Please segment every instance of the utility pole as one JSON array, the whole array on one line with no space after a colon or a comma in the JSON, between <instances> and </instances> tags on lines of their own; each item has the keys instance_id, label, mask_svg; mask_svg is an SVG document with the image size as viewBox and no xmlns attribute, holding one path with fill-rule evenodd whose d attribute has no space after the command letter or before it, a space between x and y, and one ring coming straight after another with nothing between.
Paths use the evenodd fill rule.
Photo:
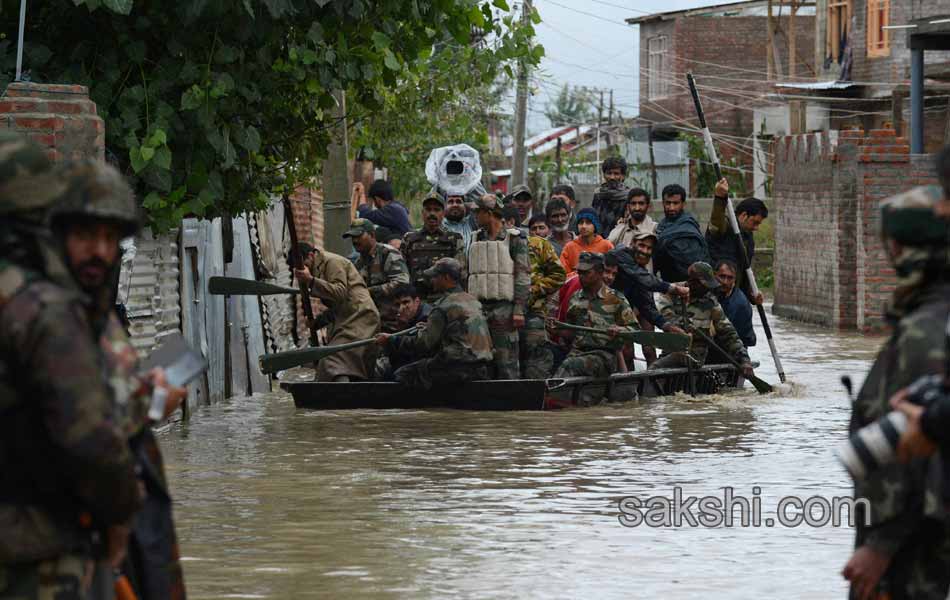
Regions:
<instances>
[{"instance_id":1,"label":"utility pole","mask_svg":"<svg viewBox=\"0 0 950 600\"><path fill-rule=\"evenodd\" d=\"M555 184L560 184L561 179L562 159L562 141L561 137L557 137L556 154L556 169Z\"/></svg>"},{"instance_id":2,"label":"utility pole","mask_svg":"<svg viewBox=\"0 0 950 600\"><path fill-rule=\"evenodd\" d=\"M796 35L797 31L797 14L799 7L799 2L796 0L790 0L790 9L788 39L788 74L789 80L794 80L797 75L797 39Z\"/></svg>"},{"instance_id":3,"label":"utility pole","mask_svg":"<svg viewBox=\"0 0 950 600\"><path fill-rule=\"evenodd\" d=\"M514 186L525 183L526 175L526 159L525 136L527 114L528 72L527 60L521 59L519 63L517 83L514 138L513 142L511 184ZM523 0L522 13L522 23L525 27L530 24L532 10L532 0Z\"/></svg>"},{"instance_id":4,"label":"utility pole","mask_svg":"<svg viewBox=\"0 0 950 600\"><path fill-rule=\"evenodd\" d=\"M773 38L774 34L773 15L773 0L768 0L767 7L767 80L772 81L775 76L775 58L773 52Z\"/></svg>"},{"instance_id":5,"label":"utility pole","mask_svg":"<svg viewBox=\"0 0 950 600\"><path fill-rule=\"evenodd\" d=\"M650 164L652 185L652 198L657 198L658 194L657 172L656 167L654 150L653 129L652 123L648 127L648 143Z\"/></svg>"},{"instance_id":6,"label":"utility pole","mask_svg":"<svg viewBox=\"0 0 950 600\"><path fill-rule=\"evenodd\" d=\"M349 179L345 92L339 89L333 93L336 102L331 118L336 124L331 128L331 140L327 147L327 157L323 164L323 187L325 216L324 225L324 246L326 250L346 256L350 253L349 243L341 237L351 221L350 183Z\"/></svg>"},{"instance_id":7,"label":"utility pole","mask_svg":"<svg viewBox=\"0 0 950 600\"><path fill-rule=\"evenodd\" d=\"M603 112L603 90L600 90L599 94L599 98L596 135L596 161L599 167L601 161L600 155L601 137L601 127Z\"/></svg>"}]
</instances>

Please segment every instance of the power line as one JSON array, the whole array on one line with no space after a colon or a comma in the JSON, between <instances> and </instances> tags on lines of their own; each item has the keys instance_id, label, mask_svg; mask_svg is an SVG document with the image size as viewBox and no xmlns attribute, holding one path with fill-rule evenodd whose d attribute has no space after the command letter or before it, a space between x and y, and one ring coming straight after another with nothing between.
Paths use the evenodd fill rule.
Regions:
<instances>
[{"instance_id":1,"label":"power line","mask_svg":"<svg viewBox=\"0 0 950 600\"><path fill-rule=\"evenodd\" d=\"M626 29L630 26L625 23L618 22L593 13L586 12L560 3L553 0L544 0L544 1L559 7L603 21L616 25L620 25Z\"/></svg>"}]
</instances>

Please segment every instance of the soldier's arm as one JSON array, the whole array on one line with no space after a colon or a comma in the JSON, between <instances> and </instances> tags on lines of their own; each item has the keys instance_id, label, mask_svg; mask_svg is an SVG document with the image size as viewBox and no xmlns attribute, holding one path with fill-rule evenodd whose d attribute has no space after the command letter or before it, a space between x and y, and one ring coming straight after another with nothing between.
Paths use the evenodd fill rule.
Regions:
<instances>
[{"instance_id":1,"label":"soldier's arm","mask_svg":"<svg viewBox=\"0 0 950 600\"><path fill-rule=\"evenodd\" d=\"M617 292L617 296L621 302L621 306L615 313L615 324L622 327L629 331L636 331L640 328L637 325L636 316L627 299L621 294Z\"/></svg>"},{"instance_id":2,"label":"soldier's arm","mask_svg":"<svg viewBox=\"0 0 950 600\"><path fill-rule=\"evenodd\" d=\"M434 308L429 315L426 327L421 330L413 337L391 338L399 343L398 348L416 355L431 356L439 349L446 325L446 314L441 308Z\"/></svg>"},{"instance_id":3,"label":"soldier's arm","mask_svg":"<svg viewBox=\"0 0 950 600\"><path fill-rule=\"evenodd\" d=\"M342 264L336 261L327 260L325 271L325 279L318 277L314 273L314 278L311 284L311 295L330 302L331 304L336 305L346 300L348 294L347 289L347 279L346 270Z\"/></svg>"},{"instance_id":4,"label":"soldier's arm","mask_svg":"<svg viewBox=\"0 0 950 600\"><path fill-rule=\"evenodd\" d=\"M679 315L677 311L677 306L673 299L665 295L660 295L656 303L656 308L665 321L675 323L679 323ZM686 327L685 322L681 326Z\"/></svg>"},{"instance_id":5,"label":"soldier's arm","mask_svg":"<svg viewBox=\"0 0 950 600\"><path fill-rule=\"evenodd\" d=\"M751 362L746 349L734 327L725 314L718 302L711 310L711 317L715 332L715 340L717 344L721 346L723 350L731 355L741 364Z\"/></svg>"},{"instance_id":6,"label":"soldier's arm","mask_svg":"<svg viewBox=\"0 0 950 600\"><path fill-rule=\"evenodd\" d=\"M370 292L374 299L381 298L388 298L399 285L410 282L408 268L404 259L398 252L390 252L387 256L383 266L387 281L380 285L369 287Z\"/></svg>"},{"instance_id":7,"label":"soldier's arm","mask_svg":"<svg viewBox=\"0 0 950 600\"><path fill-rule=\"evenodd\" d=\"M728 233L729 229L727 221L727 217L725 213L727 204L727 197L714 197L712 210L709 223L708 230L712 235L719 236Z\"/></svg>"},{"instance_id":8,"label":"soldier's arm","mask_svg":"<svg viewBox=\"0 0 950 600\"><path fill-rule=\"evenodd\" d=\"M468 264L466 248L464 239L460 234L455 238L456 244L455 255L454 257L459 263L461 267L461 276L460 281L463 288L465 288L468 277Z\"/></svg>"},{"instance_id":9,"label":"soldier's arm","mask_svg":"<svg viewBox=\"0 0 950 600\"><path fill-rule=\"evenodd\" d=\"M513 237L513 242L511 245L511 257L515 264L514 301L514 315L524 315L526 305L529 299L531 281L530 274L531 272L527 242L522 236Z\"/></svg>"},{"instance_id":10,"label":"soldier's arm","mask_svg":"<svg viewBox=\"0 0 950 600\"><path fill-rule=\"evenodd\" d=\"M23 377L31 394L30 402L37 404L51 442L61 450L63 476L69 478L74 493L100 526L126 523L140 504L133 459L126 438L114 416L112 392L102 374L102 367L97 359L99 352L93 333L79 305L66 300L43 303L24 292L5 307L0 333L10 347L16 349L19 376Z\"/></svg>"}]
</instances>

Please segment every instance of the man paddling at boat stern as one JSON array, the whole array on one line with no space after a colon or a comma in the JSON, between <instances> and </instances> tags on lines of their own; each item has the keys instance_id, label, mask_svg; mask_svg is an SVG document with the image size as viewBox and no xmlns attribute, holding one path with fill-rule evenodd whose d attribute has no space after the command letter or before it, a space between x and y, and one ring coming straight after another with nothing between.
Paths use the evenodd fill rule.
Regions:
<instances>
[{"instance_id":1,"label":"man paddling at boat stern","mask_svg":"<svg viewBox=\"0 0 950 600\"><path fill-rule=\"evenodd\" d=\"M684 300L661 294L657 295L657 305L660 312L667 321L691 333L698 330L704 333L741 365L743 375L748 377L754 373L747 351L733 325L729 321L714 294L720 285L713 269L707 262L695 262L688 268L686 285L689 289L685 311L682 304ZM700 336L694 335L688 354L683 352L665 353L649 368L653 369L681 367L688 366L686 360L694 360L694 366L703 366L710 348L708 343Z\"/></svg>"},{"instance_id":2,"label":"man paddling at boat stern","mask_svg":"<svg viewBox=\"0 0 950 600\"><path fill-rule=\"evenodd\" d=\"M396 380L408 386L430 389L434 386L463 383L468 381L489 379L489 373L493 358L491 334L480 301L461 289L462 266L458 260L445 257L437 260L434 265L423 272L429 285L437 297L425 327L415 336L395 337L385 333L376 336L376 343L383 348L389 347L403 355L415 355L417 360L397 369L394 375Z\"/></svg>"},{"instance_id":3,"label":"man paddling at boat stern","mask_svg":"<svg viewBox=\"0 0 950 600\"><path fill-rule=\"evenodd\" d=\"M617 351L623 348L624 343L619 334L637 330L635 314L627 300L622 294L612 289L604 283L604 255L597 253L584 252L580 255L576 269L581 283L581 290L571 298L565 319L565 323L604 330L606 333L581 332L558 330L558 336L572 340L570 352L555 374L557 378L586 376L604 378L617 370Z\"/></svg>"}]
</instances>

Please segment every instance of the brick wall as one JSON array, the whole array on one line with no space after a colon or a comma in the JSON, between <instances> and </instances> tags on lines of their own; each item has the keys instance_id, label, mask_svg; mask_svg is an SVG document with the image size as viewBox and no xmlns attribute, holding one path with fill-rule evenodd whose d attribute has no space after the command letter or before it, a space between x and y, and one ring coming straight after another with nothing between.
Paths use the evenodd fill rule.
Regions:
<instances>
[{"instance_id":1,"label":"brick wall","mask_svg":"<svg viewBox=\"0 0 950 600\"><path fill-rule=\"evenodd\" d=\"M859 131L835 131L779 138L773 144L775 166L773 192L775 211L775 312L781 315L845 329L873 330L882 327L884 307L894 289L895 276L880 243L878 207L881 200L911 187L935 182L928 155L910 155L906 138L898 137L893 130L873 130L867 133Z\"/></svg>"},{"instance_id":2,"label":"brick wall","mask_svg":"<svg viewBox=\"0 0 950 600\"><path fill-rule=\"evenodd\" d=\"M324 222L323 197L321 192L313 188L299 186L290 198L297 237L299 241L309 243L315 247L324 248ZM298 302L297 309L297 330L299 339L305 342L309 334L307 329L302 307ZM316 315L323 311L325 306L316 298L311 299L314 314Z\"/></svg>"},{"instance_id":3,"label":"brick wall","mask_svg":"<svg viewBox=\"0 0 950 600\"><path fill-rule=\"evenodd\" d=\"M41 84L18 82L9 85L3 98L0 102L0 116L2 127L25 134L47 150L51 160L59 161L65 158L76 158L89 156L104 159L105 129L103 120L98 116L95 103L89 99L88 90L85 86L75 85Z\"/></svg>"}]
</instances>

